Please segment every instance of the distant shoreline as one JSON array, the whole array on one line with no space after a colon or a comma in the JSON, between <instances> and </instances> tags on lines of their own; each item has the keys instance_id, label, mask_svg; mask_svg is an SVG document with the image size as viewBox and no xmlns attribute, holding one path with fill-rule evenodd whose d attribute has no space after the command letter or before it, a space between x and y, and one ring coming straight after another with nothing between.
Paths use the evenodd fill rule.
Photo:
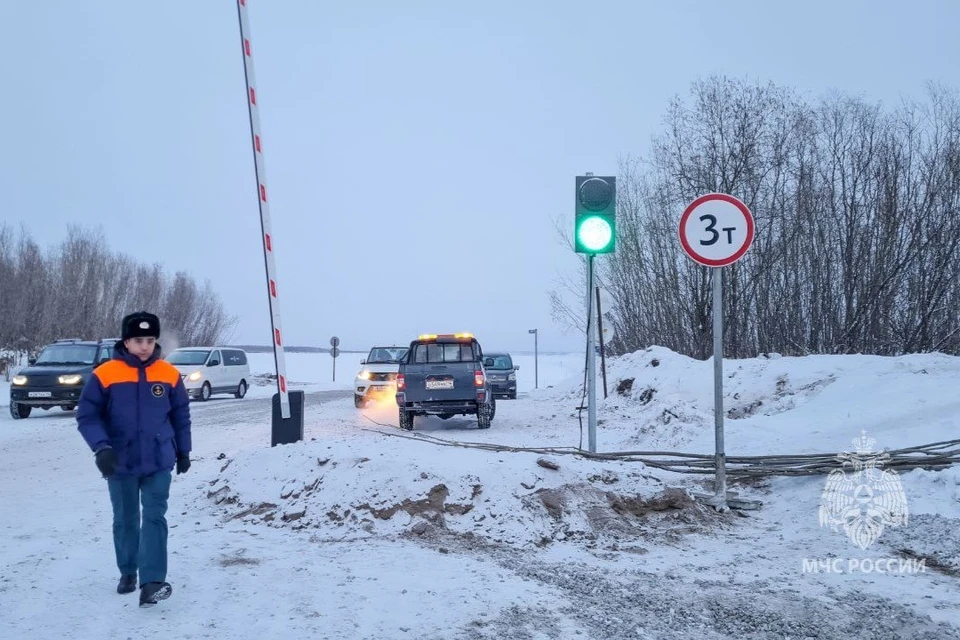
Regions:
<instances>
[{"instance_id":1,"label":"distant shoreline","mask_svg":"<svg viewBox=\"0 0 960 640\"><path fill-rule=\"evenodd\" d=\"M286 346L283 351L291 353L330 353L330 347L294 346ZM227 347L242 349L249 353L266 353L274 351L271 345L250 345L232 344ZM341 354L366 354L370 351L368 349L358 350L339 348ZM578 352L562 352L544 351L540 350L539 356L565 355ZM533 356L535 351L529 350L506 351L513 355L526 355ZM496 350L501 353L504 350Z\"/></svg>"}]
</instances>

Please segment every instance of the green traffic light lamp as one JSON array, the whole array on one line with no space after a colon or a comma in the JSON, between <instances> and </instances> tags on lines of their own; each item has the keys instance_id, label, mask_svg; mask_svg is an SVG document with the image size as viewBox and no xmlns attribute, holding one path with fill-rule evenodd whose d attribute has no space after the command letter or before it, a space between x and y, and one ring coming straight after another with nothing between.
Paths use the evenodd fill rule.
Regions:
<instances>
[{"instance_id":1,"label":"green traffic light lamp","mask_svg":"<svg viewBox=\"0 0 960 640\"><path fill-rule=\"evenodd\" d=\"M610 253L615 250L616 238L615 215L616 204L615 177L597 177L590 175L576 176L575 243L575 252L590 254Z\"/></svg>"}]
</instances>

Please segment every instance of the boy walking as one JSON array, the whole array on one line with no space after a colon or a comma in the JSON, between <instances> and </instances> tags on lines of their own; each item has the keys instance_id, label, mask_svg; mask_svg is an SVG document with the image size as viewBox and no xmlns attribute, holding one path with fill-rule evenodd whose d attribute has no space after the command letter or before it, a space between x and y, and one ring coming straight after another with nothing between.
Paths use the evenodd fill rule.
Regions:
<instances>
[{"instance_id":1,"label":"boy walking","mask_svg":"<svg viewBox=\"0 0 960 640\"><path fill-rule=\"evenodd\" d=\"M95 455L96 465L107 481L113 512L113 535L116 560L121 576L117 589L120 594L136 591L139 575L141 607L151 606L171 595L173 587L166 582L168 529L165 517L171 481L171 470L176 467L177 474L184 473L190 468L191 426L188 396L179 373L172 365L160 359L162 349L156 341L160 334L160 323L156 315L143 311L123 317L121 329L122 339L116 343L112 359L96 368L82 390L77 409L78 430Z\"/></svg>"}]
</instances>

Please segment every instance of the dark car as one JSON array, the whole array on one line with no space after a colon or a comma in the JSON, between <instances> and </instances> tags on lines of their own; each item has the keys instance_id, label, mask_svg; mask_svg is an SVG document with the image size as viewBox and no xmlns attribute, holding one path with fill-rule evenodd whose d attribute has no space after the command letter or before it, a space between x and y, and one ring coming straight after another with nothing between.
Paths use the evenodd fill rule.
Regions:
<instances>
[{"instance_id":1,"label":"dark car","mask_svg":"<svg viewBox=\"0 0 960 640\"><path fill-rule=\"evenodd\" d=\"M482 365L483 355L479 344L471 333L422 335L411 343L405 360L401 361L396 380L396 399L399 409L399 426L406 430L413 430L414 416L433 415L446 419L456 415L476 415L479 429L488 429L495 414L496 404Z\"/></svg>"},{"instance_id":2,"label":"dark car","mask_svg":"<svg viewBox=\"0 0 960 640\"><path fill-rule=\"evenodd\" d=\"M484 354L484 367L494 396L500 398L517 399L517 387L516 372L520 367L514 364L509 353L489 353Z\"/></svg>"},{"instance_id":3,"label":"dark car","mask_svg":"<svg viewBox=\"0 0 960 640\"><path fill-rule=\"evenodd\" d=\"M30 417L33 408L47 409L58 406L67 411L75 409L83 386L97 365L111 358L116 339L93 341L74 339L63 339L50 344L43 348L36 358L28 360L28 366L20 370L11 380L10 393L10 413L15 420Z\"/></svg>"}]
</instances>

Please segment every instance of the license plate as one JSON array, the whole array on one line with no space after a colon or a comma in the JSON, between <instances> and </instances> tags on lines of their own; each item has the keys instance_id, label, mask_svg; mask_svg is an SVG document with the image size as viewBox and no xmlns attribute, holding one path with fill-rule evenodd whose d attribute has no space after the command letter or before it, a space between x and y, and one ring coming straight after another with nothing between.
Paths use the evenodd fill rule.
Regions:
<instances>
[{"instance_id":1,"label":"license plate","mask_svg":"<svg viewBox=\"0 0 960 640\"><path fill-rule=\"evenodd\" d=\"M454 383L453 379L443 379L439 380L426 380L426 388L431 390L444 389L450 389L454 388Z\"/></svg>"},{"instance_id":2,"label":"license plate","mask_svg":"<svg viewBox=\"0 0 960 640\"><path fill-rule=\"evenodd\" d=\"M35 398L46 398L52 396L52 392L46 391L33 391L28 393L28 397Z\"/></svg>"}]
</instances>

